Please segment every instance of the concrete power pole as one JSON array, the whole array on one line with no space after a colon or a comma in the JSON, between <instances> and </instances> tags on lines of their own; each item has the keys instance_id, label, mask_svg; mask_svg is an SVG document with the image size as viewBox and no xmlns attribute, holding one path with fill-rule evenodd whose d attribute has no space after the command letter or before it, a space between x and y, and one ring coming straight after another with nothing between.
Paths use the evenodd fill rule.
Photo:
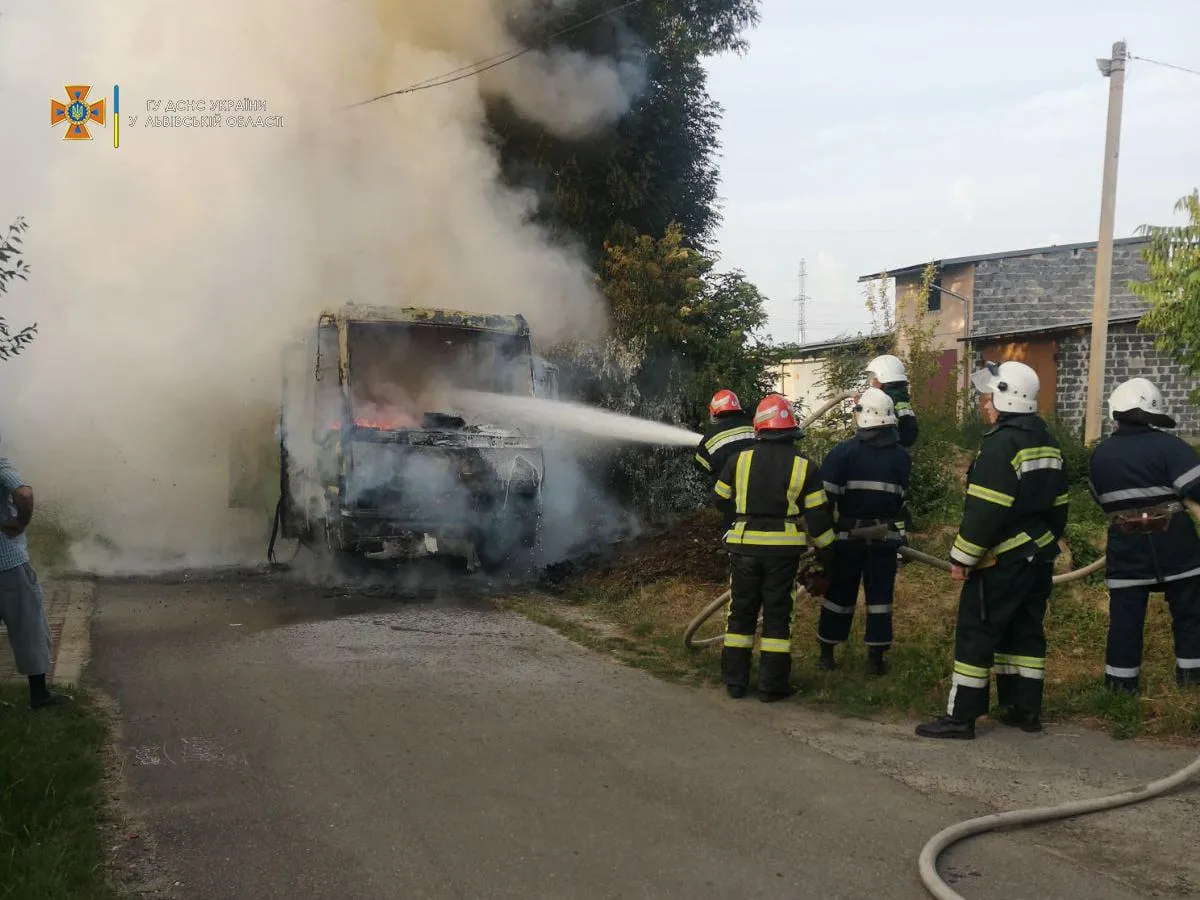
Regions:
<instances>
[{"instance_id":1,"label":"concrete power pole","mask_svg":"<svg viewBox=\"0 0 1200 900\"><path fill-rule=\"evenodd\" d=\"M797 336L797 343L803 345L806 341L806 308L808 298L806 294L806 260L802 259L798 271L799 291L797 299L798 309Z\"/></svg>"},{"instance_id":2,"label":"concrete power pole","mask_svg":"<svg viewBox=\"0 0 1200 900\"><path fill-rule=\"evenodd\" d=\"M1105 376L1114 231L1115 207L1120 134L1126 61L1126 44L1122 41L1113 44L1111 59L1096 60L1102 74L1110 79L1105 155L1104 159L1099 238L1098 240L1085 419L1084 443L1092 443L1100 439Z\"/></svg>"}]
</instances>

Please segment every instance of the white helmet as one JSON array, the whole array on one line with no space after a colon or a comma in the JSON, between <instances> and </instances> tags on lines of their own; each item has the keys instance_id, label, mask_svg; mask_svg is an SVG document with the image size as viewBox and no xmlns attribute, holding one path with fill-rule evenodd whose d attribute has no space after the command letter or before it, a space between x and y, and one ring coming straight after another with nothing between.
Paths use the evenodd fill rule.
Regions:
<instances>
[{"instance_id":1,"label":"white helmet","mask_svg":"<svg viewBox=\"0 0 1200 900\"><path fill-rule=\"evenodd\" d=\"M1119 384L1109 396L1109 408L1110 418L1117 420L1119 413L1130 413L1136 410L1145 414L1142 418L1151 424L1174 429L1176 424L1166 407L1164 399L1159 389L1146 378L1136 377Z\"/></svg>"},{"instance_id":2,"label":"white helmet","mask_svg":"<svg viewBox=\"0 0 1200 900\"><path fill-rule=\"evenodd\" d=\"M867 374L877 379L882 384L907 381L907 377L904 365L900 359L893 355L881 355L870 361L865 369Z\"/></svg>"},{"instance_id":3,"label":"white helmet","mask_svg":"<svg viewBox=\"0 0 1200 900\"><path fill-rule=\"evenodd\" d=\"M854 410L857 415L857 423L859 428L867 429L898 424L893 401L884 391L874 388L867 388L860 396Z\"/></svg>"},{"instance_id":4,"label":"white helmet","mask_svg":"<svg viewBox=\"0 0 1200 900\"><path fill-rule=\"evenodd\" d=\"M1001 363L985 362L984 367L972 374L972 383L979 394L992 394L992 404L998 412L1032 413L1037 411L1037 398L1040 387L1040 381L1035 371L1029 366L1020 362L1009 360Z\"/></svg>"}]
</instances>

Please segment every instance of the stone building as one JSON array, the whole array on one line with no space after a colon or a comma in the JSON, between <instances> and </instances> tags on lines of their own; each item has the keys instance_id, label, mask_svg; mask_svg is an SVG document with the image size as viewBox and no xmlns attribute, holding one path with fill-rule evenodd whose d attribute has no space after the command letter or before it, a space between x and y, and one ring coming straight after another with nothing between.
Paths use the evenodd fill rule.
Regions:
<instances>
[{"instance_id":1,"label":"stone building","mask_svg":"<svg viewBox=\"0 0 1200 900\"><path fill-rule=\"evenodd\" d=\"M934 261L936 276L927 306L933 341L942 356L942 371L956 372L958 389L966 389L968 374L984 360L1021 359L1036 369L1042 382L1041 412L1082 433L1090 349L1090 323L1095 281L1096 241ZM1147 305L1130 291L1130 282L1147 278L1147 265L1142 254L1149 239L1137 237L1114 241L1105 396L1120 382L1134 376L1148 377L1159 386L1178 420L1180 434L1200 435L1200 409L1189 404L1187 396L1200 382L1154 346L1154 336L1137 328ZM911 322L918 313L917 297L927 262L860 277L859 282L887 276L894 278L898 320ZM1105 407L1105 434L1110 425Z\"/></svg>"}]
</instances>

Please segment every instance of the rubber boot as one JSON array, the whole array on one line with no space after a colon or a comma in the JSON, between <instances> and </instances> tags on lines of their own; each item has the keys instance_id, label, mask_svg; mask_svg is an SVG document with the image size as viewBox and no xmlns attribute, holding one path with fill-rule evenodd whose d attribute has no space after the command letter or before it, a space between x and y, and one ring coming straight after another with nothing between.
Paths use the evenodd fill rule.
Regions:
<instances>
[{"instance_id":1,"label":"rubber boot","mask_svg":"<svg viewBox=\"0 0 1200 900\"><path fill-rule=\"evenodd\" d=\"M820 657L818 663L819 668L826 671L832 671L836 669L836 661L834 655L834 645L822 642L819 644L820 650Z\"/></svg>"},{"instance_id":2,"label":"rubber boot","mask_svg":"<svg viewBox=\"0 0 1200 900\"><path fill-rule=\"evenodd\" d=\"M886 675L890 670L890 665L886 660L884 655L887 648L877 647L870 647L867 666L868 675L872 677L880 677Z\"/></svg>"},{"instance_id":3,"label":"rubber boot","mask_svg":"<svg viewBox=\"0 0 1200 900\"><path fill-rule=\"evenodd\" d=\"M758 695L760 702L768 703L781 701L793 696L796 692L795 688L790 688L785 692L777 692L759 691Z\"/></svg>"},{"instance_id":4,"label":"rubber boot","mask_svg":"<svg viewBox=\"0 0 1200 900\"><path fill-rule=\"evenodd\" d=\"M1140 691L1140 683L1138 678L1131 679L1117 678L1106 674L1104 683L1106 688L1111 692L1132 695L1137 695ZM1178 670L1177 672L1177 683L1178 681Z\"/></svg>"},{"instance_id":5,"label":"rubber boot","mask_svg":"<svg viewBox=\"0 0 1200 900\"><path fill-rule=\"evenodd\" d=\"M975 739L975 725L974 720L958 720L946 714L933 721L919 725L915 729L916 734L923 737L945 739L971 740Z\"/></svg>"},{"instance_id":6,"label":"rubber boot","mask_svg":"<svg viewBox=\"0 0 1200 900\"><path fill-rule=\"evenodd\" d=\"M1010 727L1018 727L1023 731L1029 733L1036 733L1042 731L1042 726L1039 716L1026 710L1015 708L1006 708L998 718L1001 723Z\"/></svg>"},{"instance_id":7,"label":"rubber boot","mask_svg":"<svg viewBox=\"0 0 1200 900\"><path fill-rule=\"evenodd\" d=\"M35 710L51 706L59 705L70 701L69 696L49 691L46 684L46 675L29 675L30 708Z\"/></svg>"},{"instance_id":8,"label":"rubber boot","mask_svg":"<svg viewBox=\"0 0 1200 900\"><path fill-rule=\"evenodd\" d=\"M745 697L747 692L746 687L740 685L726 684L725 686L728 697L732 699L740 699Z\"/></svg>"}]
</instances>

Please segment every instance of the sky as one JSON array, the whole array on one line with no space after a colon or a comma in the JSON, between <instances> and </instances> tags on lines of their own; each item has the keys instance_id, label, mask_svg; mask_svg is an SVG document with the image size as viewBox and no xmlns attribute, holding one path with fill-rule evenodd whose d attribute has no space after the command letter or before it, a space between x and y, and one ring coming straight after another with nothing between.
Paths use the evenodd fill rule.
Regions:
<instances>
[{"instance_id":1,"label":"sky","mask_svg":"<svg viewBox=\"0 0 1200 900\"><path fill-rule=\"evenodd\" d=\"M1119 39L1127 42L1129 54L1200 70L1200 4L1193 0L1092 0L1086 5L1066 0L1017 0L989 5L930 0L902 5L884 0L762 0L760 24L748 34L749 52L710 60L710 93L724 108L721 156L723 219L716 243L723 268L738 268L769 297L770 333L777 342L797 340L798 269L803 259L807 269L807 341L870 330L858 276L933 259L1097 240L1109 84L1096 67ZM1139 225L1178 222L1172 208L1179 197L1200 185L1200 76L1132 59L1127 69L1117 188L1116 237L1131 236Z\"/></svg>"}]
</instances>

